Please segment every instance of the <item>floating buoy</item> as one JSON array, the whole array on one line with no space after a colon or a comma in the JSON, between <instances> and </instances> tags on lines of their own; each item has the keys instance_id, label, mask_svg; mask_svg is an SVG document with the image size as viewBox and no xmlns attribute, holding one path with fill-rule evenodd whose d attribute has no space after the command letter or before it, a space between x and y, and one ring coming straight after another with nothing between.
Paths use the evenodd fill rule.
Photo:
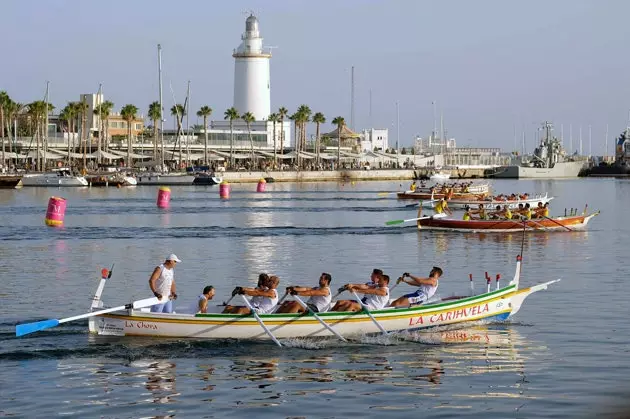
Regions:
<instances>
[{"instance_id":1,"label":"floating buoy","mask_svg":"<svg viewBox=\"0 0 630 419\"><path fill-rule=\"evenodd\" d=\"M45 218L45 224L49 226L63 226L65 214L66 206L66 199L59 197L53 197L55 196L49 198L47 210Z\"/></svg>"},{"instance_id":2,"label":"floating buoy","mask_svg":"<svg viewBox=\"0 0 630 419\"><path fill-rule=\"evenodd\" d=\"M169 207L171 192L170 188L166 187L160 187L158 191L157 202L157 207L165 209Z\"/></svg>"},{"instance_id":3,"label":"floating buoy","mask_svg":"<svg viewBox=\"0 0 630 419\"><path fill-rule=\"evenodd\" d=\"M262 178L258 181L257 188L257 192L265 192L266 186L266 180L263 178Z\"/></svg>"},{"instance_id":4,"label":"floating buoy","mask_svg":"<svg viewBox=\"0 0 630 419\"><path fill-rule=\"evenodd\" d=\"M227 181L223 181L222 183L221 181L219 188L219 192L220 198L225 199L229 199L230 193L230 186L228 182Z\"/></svg>"}]
</instances>

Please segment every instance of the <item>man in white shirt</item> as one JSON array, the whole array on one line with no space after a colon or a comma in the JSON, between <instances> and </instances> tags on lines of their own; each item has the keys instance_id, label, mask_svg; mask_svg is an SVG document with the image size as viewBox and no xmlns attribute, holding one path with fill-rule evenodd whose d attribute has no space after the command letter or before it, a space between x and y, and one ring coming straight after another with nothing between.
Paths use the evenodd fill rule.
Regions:
<instances>
[{"instance_id":1,"label":"man in white shirt","mask_svg":"<svg viewBox=\"0 0 630 419\"><path fill-rule=\"evenodd\" d=\"M287 291L293 295L310 296L309 300L307 300L306 304L310 310L316 313L326 311L330 304L332 296L330 291L331 275L327 273L322 273L319 279L319 286L313 288L297 286L287 287ZM277 313L300 313L306 310L296 301L287 301L278 308Z\"/></svg>"},{"instance_id":2,"label":"man in white shirt","mask_svg":"<svg viewBox=\"0 0 630 419\"><path fill-rule=\"evenodd\" d=\"M182 261L174 254L170 254L166 259L164 263L156 267L150 277L149 282L150 288L156 298L162 299L163 297L167 297L168 301L164 303L155 305L151 307L151 312L164 313L172 313L173 309L172 300L177 298L175 281L174 278L174 269L177 263Z\"/></svg>"},{"instance_id":3,"label":"man in white shirt","mask_svg":"<svg viewBox=\"0 0 630 419\"><path fill-rule=\"evenodd\" d=\"M348 291L355 291L366 295L365 296L362 301L369 310L379 310L387 306L389 302L389 290L388 286L390 279L388 275L380 275L377 286L373 288L361 288L351 284L347 287ZM346 311L357 312L363 310L362 306L359 302L352 300L339 300L331 310L332 311Z\"/></svg>"},{"instance_id":4,"label":"man in white shirt","mask_svg":"<svg viewBox=\"0 0 630 419\"><path fill-rule=\"evenodd\" d=\"M413 305L422 304L431 298L435 293L438 287L438 281L443 273L442 269L438 267L433 267L429 274L429 278L417 277L405 272L398 282L404 282L413 286L417 286L418 288L415 292L405 295L392 302L391 307L407 307ZM405 280L405 278L410 278L410 280Z\"/></svg>"},{"instance_id":5,"label":"man in white shirt","mask_svg":"<svg viewBox=\"0 0 630 419\"><path fill-rule=\"evenodd\" d=\"M207 313L207 308L208 302L215 296L215 291L213 286L206 286L203 290L202 294L199 295L196 301L192 304L187 313L193 314L202 313Z\"/></svg>"},{"instance_id":6,"label":"man in white shirt","mask_svg":"<svg viewBox=\"0 0 630 419\"><path fill-rule=\"evenodd\" d=\"M273 312L276 308L278 297L277 288L279 284L279 277L271 275L266 282L266 289L263 290L256 288L237 287L234 292L241 295L246 295L254 297L264 297L259 302L250 303L257 314L268 314ZM227 305L223 311L223 313L237 314L250 314L251 312L247 306L235 306Z\"/></svg>"}]
</instances>

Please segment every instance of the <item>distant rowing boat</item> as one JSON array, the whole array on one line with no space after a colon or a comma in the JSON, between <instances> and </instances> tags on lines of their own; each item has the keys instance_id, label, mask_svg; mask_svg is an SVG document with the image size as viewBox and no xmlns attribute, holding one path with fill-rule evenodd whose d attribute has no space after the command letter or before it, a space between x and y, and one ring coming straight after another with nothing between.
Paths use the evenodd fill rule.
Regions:
<instances>
[{"instance_id":1,"label":"distant rowing boat","mask_svg":"<svg viewBox=\"0 0 630 419\"><path fill-rule=\"evenodd\" d=\"M584 230L591 219L600 213L598 211L588 215L584 214L580 215L560 217L548 217L529 220L520 220L516 219L510 220L461 220L449 218L438 218L432 217L419 219L417 222L418 229L423 230L438 230L462 232L489 232L493 233L498 232L539 231L575 231Z\"/></svg>"},{"instance_id":2,"label":"distant rowing boat","mask_svg":"<svg viewBox=\"0 0 630 419\"><path fill-rule=\"evenodd\" d=\"M554 197L548 197L548 193L543 195L537 195L530 198L512 200L494 199L490 197L483 199L470 200L455 198L448 200L448 206L452 209L463 209L468 206L475 210L482 203L486 209L492 210L497 206L502 206L507 205L509 209L514 209L518 208L519 204L525 205L526 204L530 204L530 206L535 207L540 202L544 205L552 200ZM423 201L421 206L424 208L434 208L436 203L440 200L434 199L433 200Z\"/></svg>"}]
</instances>

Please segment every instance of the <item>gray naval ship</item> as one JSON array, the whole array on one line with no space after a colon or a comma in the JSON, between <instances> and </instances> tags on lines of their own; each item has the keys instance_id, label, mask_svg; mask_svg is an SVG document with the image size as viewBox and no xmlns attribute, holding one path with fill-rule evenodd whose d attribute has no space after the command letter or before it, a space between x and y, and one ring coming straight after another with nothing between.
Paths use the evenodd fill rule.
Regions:
<instances>
[{"instance_id":1,"label":"gray naval ship","mask_svg":"<svg viewBox=\"0 0 630 419\"><path fill-rule=\"evenodd\" d=\"M560 141L552 135L553 128L551 123L545 122L543 125L545 132L545 136L541 141L540 145L535 150L533 154L514 159L511 165L498 168L493 175L496 178L570 178L577 177L581 170L587 164L587 158L583 156L567 156Z\"/></svg>"}]
</instances>

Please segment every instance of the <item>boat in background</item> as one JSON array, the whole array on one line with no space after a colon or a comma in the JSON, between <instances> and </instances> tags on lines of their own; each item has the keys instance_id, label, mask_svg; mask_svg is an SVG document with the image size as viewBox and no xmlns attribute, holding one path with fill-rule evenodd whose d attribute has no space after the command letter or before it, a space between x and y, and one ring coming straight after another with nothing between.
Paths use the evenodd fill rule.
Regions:
<instances>
[{"instance_id":1,"label":"boat in background","mask_svg":"<svg viewBox=\"0 0 630 419\"><path fill-rule=\"evenodd\" d=\"M22 175L18 175L0 174L0 189L13 189L17 188L22 187Z\"/></svg>"},{"instance_id":2,"label":"boat in background","mask_svg":"<svg viewBox=\"0 0 630 419\"><path fill-rule=\"evenodd\" d=\"M520 160L516 160L512 165L500 167L492 176L496 178L571 178L578 177L579 173L585 166L587 162L586 158L582 156L568 156L562 146L562 144L557 138L552 135L553 128L551 122L544 122L543 125L545 132L545 136L532 155L528 156L523 156Z\"/></svg>"},{"instance_id":3,"label":"boat in background","mask_svg":"<svg viewBox=\"0 0 630 419\"><path fill-rule=\"evenodd\" d=\"M430 182L431 181L436 182L443 182L449 180L451 175L442 171L438 171L434 173L429 177Z\"/></svg>"},{"instance_id":4,"label":"boat in background","mask_svg":"<svg viewBox=\"0 0 630 419\"><path fill-rule=\"evenodd\" d=\"M449 218L425 217L418 219L417 226L419 230L436 230L460 232L472 232L495 233L527 231L543 232L552 231L577 231L584 230L591 219L600 213L598 211L587 215L585 212L581 215L539 218L528 220L515 219L509 220L505 219L495 220L464 220Z\"/></svg>"},{"instance_id":5,"label":"boat in background","mask_svg":"<svg viewBox=\"0 0 630 419\"><path fill-rule=\"evenodd\" d=\"M23 175L22 180L22 186L56 187L79 187L88 186L88 182L84 176L77 176L73 175L70 168L60 168L54 169L50 172L42 173L28 173Z\"/></svg>"},{"instance_id":6,"label":"boat in background","mask_svg":"<svg viewBox=\"0 0 630 419\"><path fill-rule=\"evenodd\" d=\"M476 208L482 203L488 210L500 205L502 207L506 205L511 209L518 208L519 204L523 205L528 204L534 208L539 202L543 204L549 203L554 197L548 197L548 193L543 195L536 195L522 199L521 198L513 200L505 198L491 197L479 200L465 200L457 198L451 199L447 201L449 209L464 209L467 207ZM434 208L436 203L440 200L434 199L435 200L422 201L422 208Z\"/></svg>"},{"instance_id":7,"label":"boat in background","mask_svg":"<svg viewBox=\"0 0 630 419\"><path fill-rule=\"evenodd\" d=\"M194 175L184 172L167 173L153 172L143 172L137 174L136 179L138 185L192 185L195 179Z\"/></svg>"},{"instance_id":8,"label":"boat in background","mask_svg":"<svg viewBox=\"0 0 630 419\"><path fill-rule=\"evenodd\" d=\"M215 173L202 172L197 174L194 179L193 182L194 185L215 185L219 184L223 181L222 177L215 176Z\"/></svg>"}]
</instances>

